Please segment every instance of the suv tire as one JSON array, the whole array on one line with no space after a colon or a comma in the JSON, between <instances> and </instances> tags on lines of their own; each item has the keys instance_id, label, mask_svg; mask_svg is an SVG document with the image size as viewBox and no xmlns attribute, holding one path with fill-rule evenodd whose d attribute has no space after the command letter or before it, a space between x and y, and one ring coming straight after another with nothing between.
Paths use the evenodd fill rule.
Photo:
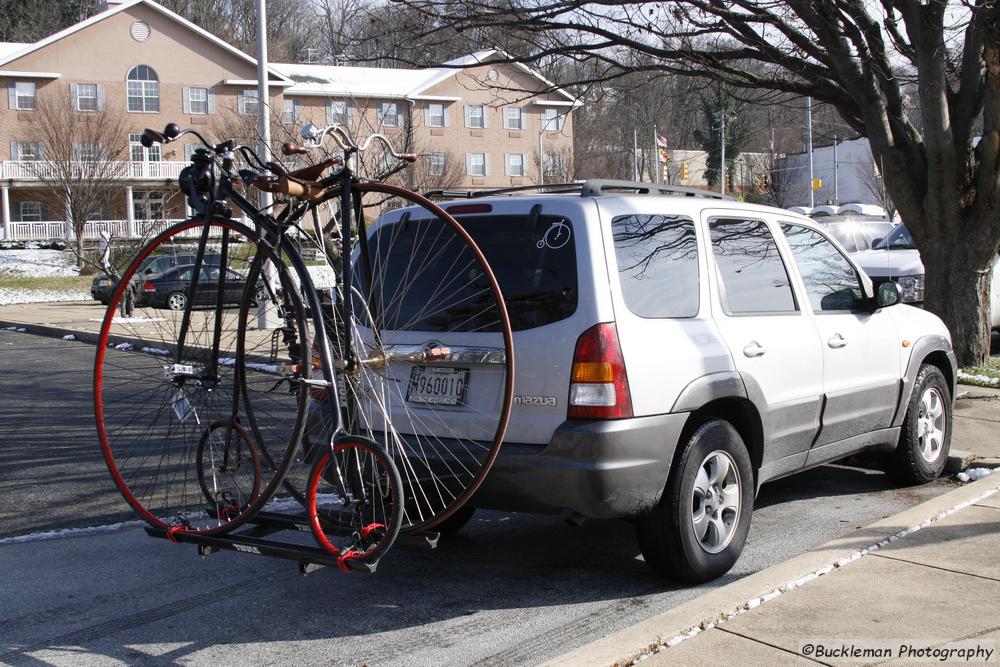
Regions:
<instances>
[{"instance_id":1,"label":"suv tire","mask_svg":"<svg viewBox=\"0 0 1000 667\"><path fill-rule=\"evenodd\" d=\"M681 444L681 453L670 475L661 500L651 512L637 520L636 531L641 551L649 567L661 575L691 583L700 583L714 579L731 569L742 552L749 530L754 497L754 477L746 446L736 429L726 421L712 419L697 426Z\"/></svg>"},{"instance_id":2,"label":"suv tire","mask_svg":"<svg viewBox=\"0 0 1000 667\"><path fill-rule=\"evenodd\" d=\"M944 470L950 448L952 420L951 393L946 379L941 371L933 365L923 364L919 370L903 423L899 442L890 459L889 471L902 481L913 484L922 484L936 479Z\"/></svg>"}]
</instances>

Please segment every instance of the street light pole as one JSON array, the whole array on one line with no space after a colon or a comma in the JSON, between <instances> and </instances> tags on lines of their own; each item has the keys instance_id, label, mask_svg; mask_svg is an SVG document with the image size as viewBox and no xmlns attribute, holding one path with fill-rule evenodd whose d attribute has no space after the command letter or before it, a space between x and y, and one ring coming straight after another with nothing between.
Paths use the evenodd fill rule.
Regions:
<instances>
[{"instance_id":1,"label":"street light pole","mask_svg":"<svg viewBox=\"0 0 1000 667\"><path fill-rule=\"evenodd\" d=\"M266 0L256 0L257 57L258 129L260 139L259 152L261 159L266 162L270 159L270 145L271 141L269 117L269 96L267 54ZM272 314L272 309L265 308L266 300L260 300L258 307L257 324L259 329L265 330L278 325L276 313ZM261 210L268 210L272 204L272 198L269 192L262 190L258 193ZM270 262L264 265L264 280L273 285L276 278L275 268Z\"/></svg>"}]
</instances>

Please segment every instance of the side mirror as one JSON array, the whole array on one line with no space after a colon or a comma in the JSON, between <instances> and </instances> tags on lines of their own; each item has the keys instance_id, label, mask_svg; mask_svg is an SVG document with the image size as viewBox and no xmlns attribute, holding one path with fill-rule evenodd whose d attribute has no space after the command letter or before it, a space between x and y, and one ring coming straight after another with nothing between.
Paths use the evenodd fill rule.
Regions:
<instances>
[{"instance_id":1,"label":"side mirror","mask_svg":"<svg viewBox=\"0 0 1000 667\"><path fill-rule=\"evenodd\" d=\"M170 123L165 126L165 128L162 135L171 140L177 138L181 132L180 127L175 123Z\"/></svg>"},{"instance_id":2,"label":"side mirror","mask_svg":"<svg viewBox=\"0 0 1000 667\"><path fill-rule=\"evenodd\" d=\"M884 237L877 237L879 238L874 238L871 243L871 247L876 249L878 245L883 241Z\"/></svg>"},{"instance_id":3,"label":"side mirror","mask_svg":"<svg viewBox=\"0 0 1000 667\"><path fill-rule=\"evenodd\" d=\"M901 290L898 284L892 281L888 281L879 285L876 296L876 306L879 308L891 306L899 303L902 298Z\"/></svg>"}]
</instances>

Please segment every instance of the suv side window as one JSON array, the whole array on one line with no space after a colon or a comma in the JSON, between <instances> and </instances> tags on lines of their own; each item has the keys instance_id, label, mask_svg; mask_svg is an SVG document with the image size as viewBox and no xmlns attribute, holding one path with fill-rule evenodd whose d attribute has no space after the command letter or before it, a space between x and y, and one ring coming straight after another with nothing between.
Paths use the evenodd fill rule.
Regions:
<instances>
[{"instance_id":1,"label":"suv side window","mask_svg":"<svg viewBox=\"0 0 1000 667\"><path fill-rule=\"evenodd\" d=\"M798 310L788 274L773 237L763 221L726 218L717 218L709 221L712 246L721 286L721 300L726 314L734 315L777 313L794 313Z\"/></svg>"},{"instance_id":2,"label":"suv side window","mask_svg":"<svg viewBox=\"0 0 1000 667\"><path fill-rule=\"evenodd\" d=\"M630 311L642 318L683 318L697 315L699 307L698 251L693 219L683 216L653 215L627 215L614 217L611 224L620 282L625 302Z\"/></svg>"},{"instance_id":3,"label":"suv side window","mask_svg":"<svg viewBox=\"0 0 1000 667\"><path fill-rule=\"evenodd\" d=\"M820 233L803 226L782 223L781 228L790 246L797 266L801 275L814 312L831 311L847 311L857 309L863 305L864 297L856 271L850 263L834 245Z\"/></svg>"}]
</instances>

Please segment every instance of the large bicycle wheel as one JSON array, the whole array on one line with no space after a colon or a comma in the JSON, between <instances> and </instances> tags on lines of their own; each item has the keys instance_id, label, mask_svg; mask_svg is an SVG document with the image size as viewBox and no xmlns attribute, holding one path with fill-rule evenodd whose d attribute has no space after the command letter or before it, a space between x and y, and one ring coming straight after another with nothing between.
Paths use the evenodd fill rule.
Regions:
<instances>
[{"instance_id":1,"label":"large bicycle wheel","mask_svg":"<svg viewBox=\"0 0 1000 667\"><path fill-rule=\"evenodd\" d=\"M307 509L314 537L322 547L338 557L342 569L349 570L348 560L358 559L370 563L376 560L391 547L401 529L403 489L399 474L389 457L376 444L348 436L317 457L310 474L307 487Z\"/></svg>"},{"instance_id":2,"label":"large bicycle wheel","mask_svg":"<svg viewBox=\"0 0 1000 667\"><path fill-rule=\"evenodd\" d=\"M141 517L155 527L210 534L233 529L258 511L280 482L302 430L306 393L296 378L310 371L299 367L298 360L277 353L269 329L239 327L239 307L247 293L256 294L260 285L248 280L249 269L259 254L276 260L254 231L230 220L214 219L208 224L208 243L196 281L192 267L205 221L192 219L173 226L152 239L134 258L113 293L102 324L95 361L94 392L96 420L105 460L122 495ZM290 338L305 336L304 312L293 285L278 285L276 289L289 295L281 304L282 328ZM159 264L173 266L155 275L137 275L140 264L151 255L169 258ZM129 318L118 316L118 305L128 289L137 295L135 309ZM169 305L179 293L191 307L173 311ZM236 369L237 348L242 346L247 368ZM251 417L246 410L247 399L253 399L257 408ZM257 428L253 420L267 420L267 428ZM189 321L180 345L185 316Z\"/></svg>"},{"instance_id":3,"label":"large bicycle wheel","mask_svg":"<svg viewBox=\"0 0 1000 667\"><path fill-rule=\"evenodd\" d=\"M429 530L459 509L478 489L497 456L507 425L512 399L514 365L511 328L500 289L488 263L468 233L447 212L414 193L384 184L357 184L354 190L359 241L352 258L354 281L350 319L345 319L344 289L341 285L338 305L326 314L334 354L342 361L336 374L346 431L376 442L391 456L402 478L404 498L403 531ZM333 421L324 401L311 397L308 437L321 440Z\"/></svg>"}]
</instances>

